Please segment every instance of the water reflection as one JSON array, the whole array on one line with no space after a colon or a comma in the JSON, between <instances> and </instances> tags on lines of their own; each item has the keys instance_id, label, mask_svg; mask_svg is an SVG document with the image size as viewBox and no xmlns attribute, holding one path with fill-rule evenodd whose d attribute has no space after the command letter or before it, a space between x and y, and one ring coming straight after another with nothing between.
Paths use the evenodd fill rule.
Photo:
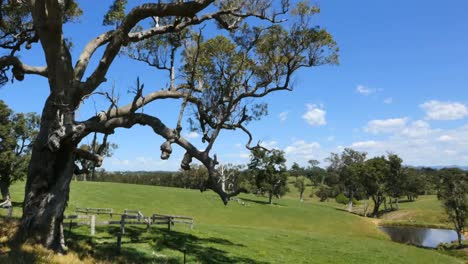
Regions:
<instances>
[{"instance_id":1,"label":"water reflection","mask_svg":"<svg viewBox=\"0 0 468 264\"><path fill-rule=\"evenodd\" d=\"M380 229L389 235L393 241L402 243L406 243L426 247L435 248L438 244L443 243L449 243L457 240L457 234L454 230L442 229L421 228L409 227L380 227Z\"/></svg>"}]
</instances>

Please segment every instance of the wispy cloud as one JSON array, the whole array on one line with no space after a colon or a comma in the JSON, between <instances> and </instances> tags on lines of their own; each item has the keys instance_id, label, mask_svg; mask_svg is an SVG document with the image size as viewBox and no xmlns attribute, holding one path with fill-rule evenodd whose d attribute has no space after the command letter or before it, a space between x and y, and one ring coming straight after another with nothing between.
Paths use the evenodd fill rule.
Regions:
<instances>
[{"instance_id":1,"label":"wispy cloud","mask_svg":"<svg viewBox=\"0 0 468 264\"><path fill-rule=\"evenodd\" d=\"M289 113L288 111L283 111L285 112L281 112L278 116L281 122L283 122L287 120Z\"/></svg>"},{"instance_id":2,"label":"wispy cloud","mask_svg":"<svg viewBox=\"0 0 468 264\"><path fill-rule=\"evenodd\" d=\"M186 134L185 133L185 137L190 139L194 139L199 137L199 134L197 132L191 131L193 132L190 132Z\"/></svg>"},{"instance_id":3,"label":"wispy cloud","mask_svg":"<svg viewBox=\"0 0 468 264\"><path fill-rule=\"evenodd\" d=\"M468 141L465 139L468 138L468 123L460 127L451 129L433 128L429 123L423 120L417 120L412 122L405 122L404 128L398 129L394 129L391 133L388 129L389 134L387 138L380 138L377 140L369 138L351 143L349 147L362 151L368 152L370 157L384 155L388 152L393 152L401 156L406 164L427 166L434 165L468 165Z\"/></svg>"},{"instance_id":4,"label":"wispy cloud","mask_svg":"<svg viewBox=\"0 0 468 264\"><path fill-rule=\"evenodd\" d=\"M314 126L319 126L326 125L326 111L321 107L317 105L313 104L307 104L307 111L302 117L309 125Z\"/></svg>"},{"instance_id":5,"label":"wispy cloud","mask_svg":"<svg viewBox=\"0 0 468 264\"><path fill-rule=\"evenodd\" d=\"M382 91L382 89L369 88L369 87L362 85L357 85L356 90L356 92L362 95L367 96L376 93L380 91Z\"/></svg>"},{"instance_id":6,"label":"wispy cloud","mask_svg":"<svg viewBox=\"0 0 468 264\"><path fill-rule=\"evenodd\" d=\"M374 134L386 133L390 133L400 131L404 129L408 120L408 118L393 118L389 119L377 120L372 120L368 122L367 126L363 129L367 132Z\"/></svg>"},{"instance_id":7,"label":"wispy cloud","mask_svg":"<svg viewBox=\"0 0 468 264\"><path fill-rule=\"evenodd\" d=\"M391 97L387 97L389 98L385 98L383 102L386 104L392 104L393 102L393 98Z\"/></svg>"},{"instance_id":8,"label":"wispy cloud","mask_svg":"<svg viewBox=\"0 0 468 264\"><path fill-rule=\"evenodd\" d=\"M426 119L431 120L457 120L465 118L468 114L468 108L465 104L458 102L444 102L435 100L431 100L420 105L420 106L426 113Z\"/></svg>"}]
</instances>

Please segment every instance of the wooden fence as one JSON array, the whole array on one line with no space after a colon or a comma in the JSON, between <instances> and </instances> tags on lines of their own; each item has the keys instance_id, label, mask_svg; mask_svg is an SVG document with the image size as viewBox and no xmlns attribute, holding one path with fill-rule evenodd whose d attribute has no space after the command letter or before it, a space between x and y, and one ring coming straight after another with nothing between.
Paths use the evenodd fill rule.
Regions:
<instances>
[{"instance_id":1,"label":"wooden fence","mask_svg":"<svg viewBox=\"0 0 468 264\"><path fill-rule=\"evenodd\" d=\"M193 229L194 219L191 217L183 216L171 215L157 214L153 214L151 218L152 225L153 224L157 224L155 225L162 224L167 224L168 228L168 230L170 230L172 225L176 223L181 223L186 224L190 226L190 229Z\"/></svg>"}]
</instances>

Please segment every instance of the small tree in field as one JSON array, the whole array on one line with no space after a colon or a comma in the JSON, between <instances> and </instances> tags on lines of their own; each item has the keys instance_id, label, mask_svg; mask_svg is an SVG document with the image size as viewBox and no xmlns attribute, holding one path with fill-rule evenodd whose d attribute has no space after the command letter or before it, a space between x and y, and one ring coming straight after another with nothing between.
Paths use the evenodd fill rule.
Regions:
<instances>
[{"instance_id":1,"label":"small tree in field","mask_svg":"<svg viewBox=\"0 0 468 264\"><path fill-rule=\"evenodd\" d=\"M341 154L331 153L331 156L327 160L331 163L327 169L329 173L338 175L339 183L348 197L348 203L347 210L352 211L353 204L353 200L355 196L361 187L361 179L363 172L364 162L365 162L367 153L358 151L348 148L346 148Z\"/></svg>"},{"instance_id":2,"label":"small tree in field","mask_svg":"<svg viewBox=\"0 0 468 264\"><path fill-rule=\"evenodd\" d=\"M84 158L99 162L103 158L90 152L79 151L79 146L84 138L94 133L113 134L117 128L130 128L137 125L147 126L164 140L160 148L162 160L170 158L173 147L180 147L185 153L181 161L181 168L188 170L193 159L198 160L209 171L205 187L214 190L226 204L240 190L224 193L219 182L218 161L212 150L222 130L241 130L250 138L246 146L251 149L252 136L247 127L248 123L260 118L267 113L266 103L254 101L277 91L290 91L294 74L300 69L338 62L336 43L327 31L311 24L311 17L320 10L304 1L291 8L289 1L257 0L231 0L151 1L143 5L138 1L114 0L107 14L102 14L104 25L110 26L82 47L72 43L73 37L88 34L87 29L71 31L64 25L82 14L78 0L25 0L21 1L0 1L0 47L3 55L0 59L0 83L7 84L10 75L19 81L32 75L46 79L48 96L43 105L40 131L33 146L26 185L22 219L16 238L21 243L27 240L58 251L66 249L62 223L69 196L70 186L77 158ZM102 84L106 82L111 67L121 53L135 60L167 75L158 80L158 86L145 91L143 83L137 83L133 99L126 105L119 105ZM110 101L111 107L82 120L77 120L77 114L83 102L95 96L102 96ZM161 119L158 112L142 112L147 104L169 100L178 108L178 117L168 122ZM190 129L201 133L204 145L201 150L184 137L185 118L190 116ZM26 61L29 57L39 57L45 62L45 66L30 66ZM38 45L36 56L21 56L33 45ZM72 47L81 53L71 52ZM96 27L103 22L99 18Z\"/></svg>"},{"instance_id":3,"label":"small tree in field","mask_svg":"<svg viewBox=\"0 0 468 264\"><path fill-rule=\"evenodd\" d=\"M300 200L303 201L303 194L306 188L305 177L301 176L297 178L294 184L295 187L298 191L300 195Z\"/></svg>"},{"instance_id":4,"label":"small tree in field","mask_svg":"<svg viewBox=\"0 0 468 264\"><path fill-rule=\"evenodd\" d=\"M386 193L385 192L385 188L386 184L385 180L389 170L388 162L386 160L384 156L372 158L366 161L363 169L363 173L361 178L361 182L364 189L367 195L370 196L374 203L374 208L372 213L373 217L378 215L380 206L384 202Z\"/></svg>"},{"instance_id":5,"label":"small tree in field","mask_svg":"<svg viewBox=\"0 0 468 264\"><path fill-rule=\"evenodd\" d=\"M458 241L460 248L462 245L462 234L465 229L468 218L468 177L467 173L455 168L451 168L449 169L442 169L440 172L441 181L440 186L439 197L442 201L449 218L453 223L458 236Z\"/></svg>"},{"instance_id":6,"label":"small tree in field","mask_svg":"<svg viewBox=\"0 0 468 264\"><path fill-rule=\"evenodd\" d=\"M288 176L285 164L286 160L282 151L274 149L270 151L259 148L251 151L251 160L248 166L249 170L253 173L258 192L267 194L269 203L272 204L272 200L273 196L279 198L288 191L287 182Z\"/></svg>"},{"instance_id":7,"label":"small tree in field","mask_svg":"<svg viewBox=\"0 0 468 264\"><path fill-rule=\"evenodd\" d=\"M27 171L27 167L29 163L32 143L37 133L40 118L35 114L31 113L25 114L14 114L3 101L0 100L0 188L3 200L0 206L7 207L11 206L11 199L9 189L11 184L18 180L22 180L25 178Z\"/></svg>"},{"instance_id":8,"label":"small tree in field","mask_svg":"<svg viewBox=\"0 0 468 264\"><path fill-rule=\"evenodd\" d=\"M404 169L402 165L403 160L399 156L395 154L389 154L387 158L388 166L388 172L386 178L386 191L389 196L395 199L395 205L397 210L399 209L398 198L405 194L406 187L406 174L404 173ZM393 208L393 202L391 201L390 206Z\"/></svg>"}]
</instances>

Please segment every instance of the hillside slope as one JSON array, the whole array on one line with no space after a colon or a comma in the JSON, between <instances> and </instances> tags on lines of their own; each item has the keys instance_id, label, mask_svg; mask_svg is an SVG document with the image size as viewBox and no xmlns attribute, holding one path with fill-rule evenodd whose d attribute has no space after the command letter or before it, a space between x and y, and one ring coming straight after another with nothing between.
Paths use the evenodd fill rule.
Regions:
<instances>
[{"instance_id":1,"label":"hillside slope","mask_svg":"<svg viewBox=\"0 0 468 264\"><path fill-rule=\"evenodd\" d=\"M119 213L126 209L141 210L146 216L154 213L173 214L191 216L195 218L195 228L191 230L183 225L176 225L173 231L167 231L163 228L153 228L149 233L142 227L130 227L123 240L122 256L115 258L115 234L118 230L117 226L99 227L95 238L89 239L89 229L85 227L73 228L69 243L80 256L90 256L97 261L132 263L181 263L183 259L183 251L187 254L187 263L425 263L459 263L457 259L440 254L436 251L423 249L391 242L377 227L371 220L352 215L325 205L288 199L280 200L274 205L265 204L265 198L248 195L240 195L245 205L233 201L225 207L215 193L210 192L200 193L199 191L150 186L108 183L84 182L73 182L67 213L72 213L76 207L108 207ZM13 198L23 197L24 184L15 184L11 190ZM21 211L17 207L15 215Z\"/></svg>"}]
</instances>

